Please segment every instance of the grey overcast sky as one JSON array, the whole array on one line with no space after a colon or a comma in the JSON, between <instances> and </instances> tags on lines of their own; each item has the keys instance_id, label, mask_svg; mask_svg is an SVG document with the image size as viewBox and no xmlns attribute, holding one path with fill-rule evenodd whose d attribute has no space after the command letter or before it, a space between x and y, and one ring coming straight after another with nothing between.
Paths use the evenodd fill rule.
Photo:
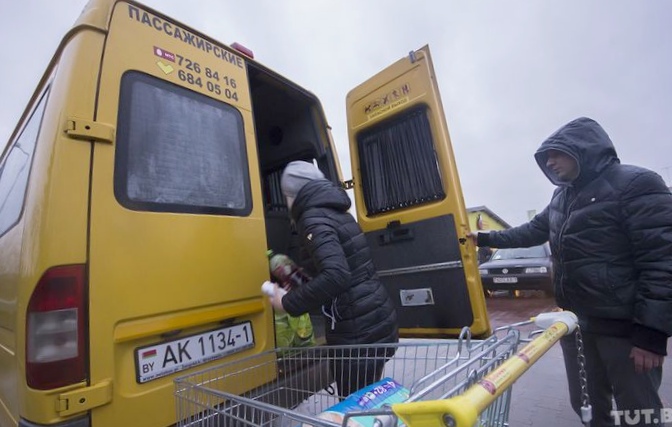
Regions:
<instances>
[{"instance_id":1,"label":"grey overcast sky","mask_svg":"<svg viewBox=\"0 0 672 427\"><path fill-rule=\"evenodd\" d=\"M244 0L148 0L144 3L228 45L236 41L252 49L259 61L316 94L322 102L335 137L345 178L350 178L344 99L348 91L386 66L425 44L430 45L467 206L486 206L514 226L527 221L527 210L542 210L549 201L553 188L533 161L533 153L548 135L574 117L589 116L600 122L612 138L622 161L655 170L672 186L672 2L665 0L483 0L479 1L433 0ZM0 148L4 145L58 43L80 13L87 0L0 0L2 11L0 18L3 64L0 70Z\"/></svg>"}]
</instances>

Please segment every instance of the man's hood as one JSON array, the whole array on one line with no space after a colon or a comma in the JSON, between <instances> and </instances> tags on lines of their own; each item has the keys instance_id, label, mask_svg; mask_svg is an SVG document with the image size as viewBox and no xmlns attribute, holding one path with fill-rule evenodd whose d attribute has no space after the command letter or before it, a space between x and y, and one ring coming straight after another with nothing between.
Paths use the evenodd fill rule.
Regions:
<instances>
[{"instance_id":1,"label":"man's hood","mask_svg":"<svg viewBox=\"0 0 672 427\"><path fill-rule=\"evenodd\" d=\"M568 123L556 131L543 142L535 154L535 159L544 173L554 185L566 185L570 184L576 186L589 182L602 172L610 164L619 162L616 151L611 140L603 128L595 121L589 118L581 117ZM556 174L546 166L549 150L556 150L561 151L571 156L576 160L579 167L579 175L574 181L570 183L559 180Z\"/></svg>"}]
</instances>

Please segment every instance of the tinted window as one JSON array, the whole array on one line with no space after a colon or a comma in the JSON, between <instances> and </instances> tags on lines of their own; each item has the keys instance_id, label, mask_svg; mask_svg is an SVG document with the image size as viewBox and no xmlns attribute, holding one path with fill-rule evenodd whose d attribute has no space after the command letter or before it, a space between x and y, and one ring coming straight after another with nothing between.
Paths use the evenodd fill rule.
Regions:
<instances>
[{"instance_id":1,"label":"tinted window","mask_svg":"<svg viewBox=\"0 0 672 427\"><path fill-rule=\"evenodd\" d=\"M245 215L252 211L242 117L236 109L229 105L155 78L132 71L122 78L118 130L118 144L115 162L115 194L122 204L132 209L141 210L239 215Z\"/></svg>"},{"instance_id":2,"label":"tinted window","mask_svg":"<svg viewBox=\"0 0 672 427\"><path fill-rule=\"evenodd\" d=\"M357 140L360 163L363 195L368 214L371 215L443 199L445 196L426 107L422 107L395 117L358 135Z\"/></svg>"},{"instance_id":3,"label":"tinted window","mask_svg":"<svg viewBox=\"0 0 672 427\"><path fill-rule=\"evenodd\" d=\"M44 95L33 112L25 127L16 141L10 148L0 166L0 235L4 233L17 223L20 217L25 198L28 179L41 120L46 102L46 95Z\"/></svg>"}]
</instances>

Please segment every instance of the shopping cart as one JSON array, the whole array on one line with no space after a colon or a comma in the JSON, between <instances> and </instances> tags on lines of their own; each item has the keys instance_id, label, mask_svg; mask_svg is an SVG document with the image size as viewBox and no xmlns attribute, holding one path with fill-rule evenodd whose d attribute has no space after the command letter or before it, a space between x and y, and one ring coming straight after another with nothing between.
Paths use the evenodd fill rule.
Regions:
<instances>
[{"instance_id":1,"label":"shopping cart","mask_svg":"<svg viewBox=\"0 0 672 427\"><path fill-rule=\"evenodd\" d=\"M576 328L576 318L571 312L540 314L535 324L546 329L534 339L521 338L520 326L531 322L523 322L497 330L488 339L472 340L468 328L464 328L459 338L448 340L404 340L397 344L382 344L366 346L321 346L301 349L283 348L227 363L175 379L178 427L269 426L288 427L311 426L325 427L348 426L441 426L454 427L507 426L511 396L511 385L561 337ZM322 418L325 411L346 397L339 395L333 382L332 369L334 362L376 360L385 365L382 376L391 378L408 389L408 399L383 407L350 412L337 421ZM270 375L276 379L246 392L233 392ZM518 351L521 342L528 343ZM354 375L370 375L367 371Z\"/></svg>"}]
</instances>

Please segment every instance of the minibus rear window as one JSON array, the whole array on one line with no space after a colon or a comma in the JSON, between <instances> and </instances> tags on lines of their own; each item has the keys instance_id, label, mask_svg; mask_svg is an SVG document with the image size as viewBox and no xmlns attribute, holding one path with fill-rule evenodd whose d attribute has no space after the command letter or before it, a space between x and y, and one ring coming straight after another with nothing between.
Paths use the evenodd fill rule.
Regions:
<instances>
[{"instance_id":1,"label":"minibus rear window","mask_svg":"<svg viewBox=\"0 0 672 427\"><path fill-rule=\"evenodd\" d=\"M445 193L443 186L426 107L421 106L392 118L358 135L357 139L360 162L363 194L368 216L444 199Z\"/></svg>"},{"instance_id":2,"label":"minibus rear window","mask_svg":"<svg viewBox=\"0 0 672 427\"><path fill-rule=\"evenodd\" d=\"M115 163L115 195L122 205L135 210L232 215L248 215L251 210L250 186L242 116L237 109L227 104L167 82L138 72L128 72L122 77Z\"/></svg>"}]
</instances>

